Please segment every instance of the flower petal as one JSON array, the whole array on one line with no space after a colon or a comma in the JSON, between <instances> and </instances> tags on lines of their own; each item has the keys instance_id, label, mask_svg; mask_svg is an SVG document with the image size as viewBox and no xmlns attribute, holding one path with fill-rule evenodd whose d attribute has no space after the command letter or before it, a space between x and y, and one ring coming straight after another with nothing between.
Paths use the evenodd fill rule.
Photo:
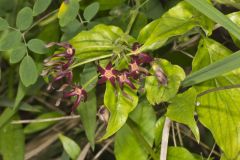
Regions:
<instances>
[{"instance_id":1,"label":"flower petal","mask_svg":"<svg viewBox=\"0 0 240 160\"><path fill-rule=\"evenodd\" d=\"M108 79L104 76L102 77L100 77L102 78L98 80L98 84L102 84L106 82L107 80Z\"/></svg>"}]
</instances>

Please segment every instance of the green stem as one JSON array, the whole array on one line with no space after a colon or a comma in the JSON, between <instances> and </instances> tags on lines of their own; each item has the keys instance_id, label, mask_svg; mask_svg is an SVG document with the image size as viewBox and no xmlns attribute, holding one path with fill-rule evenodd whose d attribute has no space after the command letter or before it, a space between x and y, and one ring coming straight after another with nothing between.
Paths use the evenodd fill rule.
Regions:
<instances>
[{"instance_id":1,"label":"green stem","mask_svg":"<svg viewBox=\"0 0 240 160\"><path fill-rule=\"evenodd\" d=\"M140 3L139 0L136 0L136 9L134 9L129 23L125 32L125 34L127 34L128 35L131 31L133 25L137 17L139 10Z\"/></svg>"},{"instance_id":2,"label":"green stem","mask_svg":"<svg viewBox=\"0 0 240 160\"><path fill-rule=\"evenodd\" d=\"M158 157L152 149L152 148L141 134L139 131L137 124L131 119L129 118L128 117L127 124L131 129L135 135L139 143L140 143L144 146L145 150L149 153L154 160L158 160Z\"/></svg>"}]
</instances>

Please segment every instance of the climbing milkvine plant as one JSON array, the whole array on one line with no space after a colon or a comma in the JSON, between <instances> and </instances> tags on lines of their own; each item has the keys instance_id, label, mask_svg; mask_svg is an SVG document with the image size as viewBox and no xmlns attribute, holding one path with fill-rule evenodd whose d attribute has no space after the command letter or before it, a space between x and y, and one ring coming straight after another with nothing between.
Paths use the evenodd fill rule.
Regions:
<instances>
[{"instance_id":1,"label":"climbing milkvine plant","mask_svg":"<svg viewBox=\"0 0 240 160\"><path fill-rule=\"evenodd\" d=\"M239 132L240 120L239 103L240 91L238 87L240 80L240 70L236 68L237 64L223 61L226 57L234 55L232 51L212 37L212 32L219 27L214 20L214 16L209 16L213 7L211 2L203 0L199 5L206 4L206 13L196 10L195 2L181 1L177 2L164 13L159 12L157 7L154 11L151 7L162 4L158 0L130 1L119 0L115 3L104 1L96 1L89 3L85 1L71 0L65 0L58 4L51 4L51 0L36 0L32 7L31 2L17 12L16 23L8 22L6 17L0 18L0 28L2 38L0 42L0 50L4 52L10 64L19 64L19 74L20 80L13 108L6 108L0 117L0 127L9 127L10 120L21 110L21 103L26 96L33 94L33 90L38 90L46 82L47 86L40 89L59 95L54 100L57 109L67 101L66 115L74 116L79 114L89 142L93 151L95 144L114 137L114 154L117 160L134 159L142 160L149 159L173 160L186 159L191 160L210 159L212 153L221 160L239 160L240 142ZM185 126L190 130L194 140L201 145L201 138L204 134L200 128L207 128L211 133L219 149L216 153L214 148L208 157L195 153L191 153L182 141L180 124L186 130ZM66 152L70 158L75 159L81 154L80 146L70 138L61 134L59 138ZM170 58L163 53L170 51L166 48L172 45L173 50L192 58L191 72L185 67L181 59L182 64L175 65L177 57ZM235 12L227 15L229 21L239 25L240 12ZM34 129L34 124L29 124L23 129L27 135L41 130L48 126L38 129ZM59 109L60 113L45 113L42 117L49 118L62 116L63 112ZM196 53L191 54L182 49L194 46L197 43ZM235 45L239 47L239 40L234 32L229 31ZM99 134L97 121L105 126L103 134ZM4 152L3 145L0 145L0 153L7 159L12 159ZM231 5L239 4L234 1L230 3L218 0L220 3ZM100 17L110 10L109 17ZM0 139L3 140L5 133L0 133ZM179 146L176 139L175 134L179 137ZM33 33L33 30L39 32L40 34ZM173 140L173 146L171 140L168 144L168 139ZM56 8L52 12L49 8ZM112 19L105 22L104 19ZM117 7L121 5L126 7Z\"/></svg>"}]
</instances>

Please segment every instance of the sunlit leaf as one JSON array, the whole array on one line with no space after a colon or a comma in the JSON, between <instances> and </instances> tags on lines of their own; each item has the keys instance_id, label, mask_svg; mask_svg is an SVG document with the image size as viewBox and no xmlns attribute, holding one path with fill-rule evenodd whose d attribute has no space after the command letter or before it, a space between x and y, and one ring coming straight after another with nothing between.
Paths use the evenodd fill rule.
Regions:
<instances>
[{"instance_id":1,"label":"sunlit leaf","mask_svg":"<svg viewBox=\"0 0 240 160\"><path fill-rule=\"evenodd\" d=\"M238 104L240 103L239 99L240 93L240 89L228 89L209 93L197 98L197 103L200 104L196 107L200 122L211 131L216 142L223 152L227 159L233 159L237 157L239 153L240 149L240 135L239 137L240 115L239 108ZM200 42L198 50L193 62L193 72L194 72L208 65L226 57L227 56L231 55L232 52L219 43L213 40L205 38ZM209 89L237 84L240 84L240 80L239 73L240 75L240 70L238 69L218 77L195 86L193 87L199 92L205 91Z\"/></svg>"},{"instance_id":2,"label":"sunlit leaf","mask_svg":"<svg viewBox=\"0 0 240 160\"><path fill-rule=\"evenodd\" d=\"M19 72L21 80L26 87L27 87L33 84L37 81L38 75L38 74L35 62L34 61L31 57L27 55L28 56L25 56L20 65Z\"/></svg>"},{"instance_id":3,"label":"sunlit leaf","mask_svg":"<svg viewBox=\"0 0 240 160\"><path fill-rule=\"evenodd\" d=\"M51 3L52 0L36 0L33 7L33 16L39 15L40 14L46 10Z\"/></svg>"},{"instance_id":4,"label":"sunlit leaf","mask_svg":"<svg viewBox=\"0 0 240 160\"><path fill-rule=\"evenodd\" d=\"M154 104L158 104L162 102L167 102L177 94L181 81L185 78L185 74L182 68L176 65L172 65L171 63L166 60L162 59L157 59L155 63L160 67L162 68L165 73L167 77L167 81L168 81L166 86L161 84L160 83L154 73L153 74L152 76L147 76L145 82L146 96L149 102L154 105Z\"/></svg>"},{"instance_id":5,"label":"sunlit leaf","mask_svg":"<svg viewBox=\"0 0 240 160\"><path fill-rule=\"evenodd\" d=\"M166 115L168 117L172 120L181 123L186 124L192 131L194 135L198 142L200 139L199 130L196 124L194 117L195 108L197 93L195 89L193 88L192 88L187 91L181 94L176 95L171 101L171 103L168 107Z\"/></svg>"},{"instance_id":6,"label":"sunlit leaf","mask_svg":"<svg viewBox=\"0 0 240 160\"><path fill-rule=\"evenodd\" d=\"M83 13L84 18L88 21L92 21L91 20L97 13L99 9L99 3L97 2L95 2L86 7Z\"/></svg>"},{"instance_id":7,"label":"sunlit leaf","mask_svg":"<svg viewBox=\"0 0 240 160\"><path fill-rule=\"evenodd\" d=\"M235 12L227 15L233 22L239 26L240 26L240 19L239 21L240 16L240 12ZM239 47L240 47L240 40L239 40L234 36L231 34L231 36L235 44Z\"/></svg>"},{"instance_id":8,"label":"sunlit leaf","mask_svg":"<svg viewBox=\"0 0 240 160\"><path fill-rule=\"evenodd\" d=\"M167 117L163 116L162 117L158 119L155 125L155 143L156 147L159 147L161 142L162 137L162 133L164 125L164 123L166 118Z\"/></svg>"},{"instance_id":9,"label":"sunlit leaf","mask_svg":"<svg viewBox=\"0 0 240 160\"><path fill-rule=\"evenodd\" d=\"M31 25L33 21L33 14L32 9L28 7L25 7L19 11L17 15L16 24L17 28L21 29L19 30L24 30L28 29Z\"/></svg>"},{"instance_id":10,"label":"sunlit leaf","mask_svg":"<svg viewBox=\"0 0 240 160\"><path fill-rule=\"evenodd\" d=\"M104 105L106 106L110 113L110 118L108 122L108 124L105 135L101 138L101 140L105 139L111 136L119 130L125 123L128 117L128 114L132 111L134 110L138 103L138 96L136 95L136 91L131 89L132 88L125 87L123 92L118 88L116 91L109 81L106 84L106 90L104 96Z\"/></svg>"},{"instance_id":11,"label":"sunlit leaf","mask_svg":"<svg viewBox=\"0 0 240 160\"><path fill-rule=\"evenodd\" d=\"M63 145L63 147L66 152L71 158L75 160L76 158L77 160L78 154L79 156L81 150L78 144L74 141L68 137L65 136L61 134L60 133L59 137Z\"/></svg>"},{"instance_id":12,"label":"sunlit leaf","mask_svg":"<svg viewBox=\"0 0 240 160\"><path fill-rule=\"evenodd\" d=\"M30 39L32 40L28 41L27 45L29 49L35 53L42 54L44 54L48 52L48 48L47 50L46 45L42 40L38 39Z\"/></svg>"},{"instance_id":13,"label":"sunlit leaf","mask_svg":"<svg viewBox=\"0 0 240 160\"><path fill-rule=\"evenodd\" d=\"M24 44L20 44L18 47L14 48L11 52L10 59L10 63L15 64L13 63L17 63L22 60L22 59L26 54L27 49Z\"/></svg>"},{"instance_id":14,"label":"sunlit leaf","mask_svg":"<svg viewBox=\"0 0 240 160\"><path fill-rule=\"evenodd\" d=\"M115 0L111 1L107 0L94 0L94 1L99 3L100 5L100 10L108 10L118 6L122 4L123 4L125 3L123 2L127 0ZM86 0L82 0L80 4L82 5L80 6L84 8L87 6L84 4L88 4L88 5L93 1Z\"/></svg>"},{"instance_id":15,"label":"sunlit leaf","mask_svg":"<svg viewBox=\"0 0 240 160\"><path fill-rule=\"evenodd\" d=\"M146 160L148 156L148 154L145 149L138 140L133 132L130 127L126 124L117 132L115 139L114 151L117 160L124 160L128 159L137 160ZM135 121L140 132L149 144L151 146L153 145L154 135L154 130L156 118L154 111L152 107L147 100L141 100L140 102L134 111L129 115L133 121Z\"/></svg>"},{"instance_id":16,"label":"sunlit leaf","mask_svg":"<svg viewBox=\"0 0 240 160\"><path fill-rule=\"evenodd\" d=\"M203 160L204 158L199 155L197 155L193 154L186 149L182 147L169 147L168 149L167 156L167 160Z\"/></svg>"}]
</instances>

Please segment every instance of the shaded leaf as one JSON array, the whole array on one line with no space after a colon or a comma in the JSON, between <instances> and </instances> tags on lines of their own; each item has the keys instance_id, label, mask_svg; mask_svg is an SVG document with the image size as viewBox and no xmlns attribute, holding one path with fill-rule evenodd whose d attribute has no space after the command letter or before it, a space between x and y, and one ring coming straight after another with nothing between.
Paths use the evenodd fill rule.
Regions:
<instances>
[{"instance_id":1,"label":"shaded leaf","mask_svg":"<svg viewBox=\"0 0 240 160\"><path fill-rule=\"evenodd\" d=\"M20 45L12 50L11 49L10 62L12 64L17 63L22 60L22 58L26 55L26 51L27 49L24 44L20 44Z\"/></svg>"},{"instance_id":2,"label":"shaded leaf","mask_svg":"<svg viewBox=\"0 0 240 160\"><path fill-rule=\"evenodd\" d=\"M15 45L21 41L21 33L18 31L12 31L8 33L0 40L0 49L1 51L5 51L11 49L15 47Z\"/></svg>"},{"instance_id":3,"label":"shaded leaf","mask_svg":"<svg viewBox=\"0 0 240 160\"><path fill-rule=\"evenodd\" d=\"M87 137L90 143L92 148L94 149L95 145L95 135L96 123L97 105L96 95L95 90L90 91L92 92L88 92L88 99L85 103L81 103L79 107L78 106L78 111L81 117L81 120L83 124Z\"/></svg>"},{"instance_id":4,"label":"shaded leaf","mask_svg":"<svg viewBox=\"0 0 240 160\"><path fill-rule=\"evenodd\" d=\"M28 56L25 56L20 65L19 72L21 80L24 85L25 86L27 87L33 84L37 81L38 75L38 74L35 62L34 61L31 57L27 55Z\"/></svg>"},{"instance_id":5,"label":"shaded leaf","mask_svg":"<svg viewBox=\"0 0 240 160\"><path fill-rule=\"evenodd\" d=\"M170 118L172 120L177 122L182 123L188 126L192 131L194 135L198 142L200 141L199 129L198 128L194 118L195 107L197 94L196 90L194 88L190 88L190 89L181 94L176 95L172 100L170 105L168 106L166 116Z\"/></svg>"},{"instance_id":6,"label":"shaded leaf","mask_svg":"<svg viewBox=\"0 0 240 160\"><path fill-rule=\"evenodd\" d=\"M234 159L238 156L240 149L240 138L239 134L240 118L240 113L238 104L240 103L239 99L240 93L240 89L231 89L227 90L223 90L209 93L202 96L197 99L197 101L200 104L196 107L200 122L211 131L216 142L223 152L227 159ZM227 56L231 55L232 52L219 43L211 39L205 38L200 41L199 47L196 55L193 61L193 72L194 72L210 64L220 60ZM210 89L218 87L229 86L240 83L240 69L231 72L218 77L212 80L207 81L198 85L194 86L198 92L202 92Z\"/></svg>"},{"instance_id":7,"label":"shaded leaf","mask_svg":"<svg viewBox=\"0 0 240 160\"><path fill-rule=\"evenodd\" d=\"M36 0L33 7L33 16L39 15L40 14L46 10L51 3L51 0Z\"/></svg>"},{"instance_id":8,"label":"shaded leaf","mask_svg":"<svg viewBox=\"0 0 240 160\"><path fill-rule=\"evenodd\" d=\"M69 156L73 159L77 159L78 155L79 155L81 150L78 144L74 141L68 137L64 136L65 135L60 134L59 137L63 145L64 149Z\"/></svg>"},{"instance_id":9,"label":"shaded leaf","mask_svg":"<svg viewBox=\"0 0 240 160\"><path fill-rule=\"evenodd\" d=\"M92 3L85 8L83 14L83 15L85 19L85 20L90 21L91 21L91 20L97 13L99 9L99 3L97 2L93 2L95 3Z\"/></svg>"},{"instance_id":10,"label":"shaded leaf","mask_svg":"<svg viewBox=\"0 0 240 160\"><path fill-rule=\"evenodd\" d=\"M99 3L100 5L100 10L108 10L118 6L122 4L125 4L123 3L127 0L115 0L111 1L107 0L94 0L94 1ZM81 7L84 8L87 6L84 4L88 4L92 2L93 1L86 0L82 0L81 3Z\"/></svg>"},{"instance_id":11,"label":"shaded leaf","mask_svg":"<svg viewBox=\"0 0 240 160\"><path fill-rule=\"evenodd\" d=\"M0 31L2 31L8 28L9 25L7 21L4 19L0 17Z\"/></svg>"},{"instance_id":12,"label":"shaded leaf","mask_svg":"<svg viewBox=\"0 0 240 160\"><path fill-rule=\"evenodd\" d=\"M148 158L148 154L137 138L129 126L125 124L117 133L115 138L114 151L117 160L122 160L131 159L136 160L145 160ZM151 146L153 145L154 135L154 129L156 118L154 111L152 107L147 100L141 100L140 102L134 111L129 115L134 122L136 122L138 129L141 134L149 144Z\"/></svg>"},{"instance_id":13,"label":"shaded leaf","mask_svg":"<svg viewBox=\"0 0 240 160\"><path fill-rule=\"evenodd\" d=\"M32 9L28 7L25 7L19 11L17 15L16 22L17 29L18 27L20 30L24 30L28 29L31 25L33 21L33 14Z\"/></svg>"},{"instance_id":14,"label":"shaded leaf","mask_svg":"<svg viewBox=\"0 0 240 160\"><path fill-rule=\"evenodd\" d=\"M31 123L27 125L24 129L24 133L26 134L30 134L43 130L56 123L56 121L48 121L50 122L35 123ZM53 118L61 116L61 114L56 112L51 112L47 113L44 113L35 118L35 120L47 119L48 118Z\"/></svg>"},{"instance_id":15,"label":"shaded leaf","mask_svg":"<svg viewBox=\"0 0 240 160\"><path fill-rule=\"evenodd\" d=\"M28 41L27 45L30 50L35 53L42 54L44 54L48 52L48 49L44 46L46 46L45 42L41 41L43 40L37 39L30 39L32 40Z\"/></svg>"},{"instance_id":16,"label":"shaded leaf","mask_svg":"<svg viewBox=\"0 0 240 160\"><path fill-rule=\"evenodd\" d=\"M75 36L81 31L82 31L84 26L76 19L74 19L74 20L70 22L70 23L60 29L64 32L64 33L61 38L61 41L67 41L71 39Z\"/></svg>"},{"instance_id":17,"label":"shaded leaf","mask_svg":"<svg viewBox=\"0 0 240 160\"><path fill-rule=\"evenodd\" d=\"M70 0L66 1L63 1L59 9L58 15L59 21L60 26L65 26L75 19L78 13L79 8L79 4L78 0Z\"/></svg>"},{"instance_id":18,"label":"shaded leaf","mask_svg":"<svg viewBox=\"0 0 240 160\"><path fill-rule=\"evenodd\" d=\"M182 147L169 147L168 149L167 160L201 160L204 159L200 156L198 154L197 156L193 154L186 149Z\"/></svg>"},{"instance_id":19,"label":"shaded leaf","mask_svg":"<svg viewBox=\"0 0 240 160\"><path fill-rule=\"evenodd\" d=\"M102 138L100 139L102 140L107 138L111 136L119 130L125 123L128 117L128 114L132 111L134 110L138 103L138 97L136 94L136 90L132 90L132 89L125 86L123 91L121 91L118 87L116 91L109 81L107 81L106 86L106 90L104 96L104 105L106 106L110 113L110 118L108 122L108 126L107 127L106 132ZM125 94L122 93L125 92ZM127 95L127 96L125 95L126 93Z\"/></svg>"},{"instance_id":20,"label":"shaded leaf","mask_svg":"<svg viewBox=\"0 0 240 160\"><path fill-rule=\"evenodd\" d=\"M98 80L97 68L95 64L89 63L85 65L83 71L80 75L81 79L81 84L87 92L91 91L96 85Z\"/></svg>"},{"instance_id":21,"label":"shaded leaf","mask_svg":"<svg viewBox=\"0 0 240 160\"><path fill-rule=\"evenodd\" d=\"M185 74L182 68L176 65L172 65L171 63L166 60L162 59L157 59L154 64L162 68L167 77L167 80L168 82L166 86L159 83L158 79L157 78L153 72L153 76L147 76L145 82L146 96L148 100L152 105L161 103L162 102L167 102L177 94L181 81L185 78Z\"/></svg>"}]
</instances>

